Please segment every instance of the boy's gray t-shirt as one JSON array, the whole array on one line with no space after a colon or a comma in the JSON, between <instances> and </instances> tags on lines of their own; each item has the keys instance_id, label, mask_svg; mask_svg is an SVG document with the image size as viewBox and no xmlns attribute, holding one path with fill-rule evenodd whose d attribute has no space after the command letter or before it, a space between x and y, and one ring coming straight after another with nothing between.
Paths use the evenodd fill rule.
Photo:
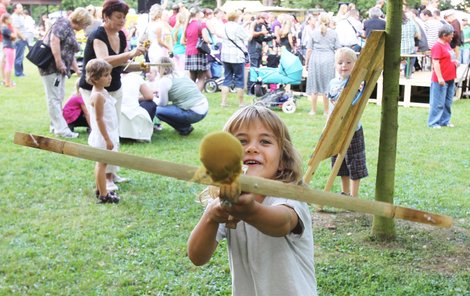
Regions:
<instances>
[{"instance_id":1,"label":"boy's gray t-shirt","mask_svg":"<svg viewBox=\"0 0 470 296\"><path fill-rule=\"evenodd\" d=\"M284 205L292 208L297 214L302 227L301 234L292 234L282 237L274 237L264 234L252 226L242 221L238 223L236 229L227 229L224 224L220 224L217 235L217 241L227 237L229 257L232 279L232 295L264 295L268 296L279 295L317 295L317 288L314 267L314 247L311 216L307 203L282 198L266 197L262 204L267 206Z\"/></svg>"}]
</instances>

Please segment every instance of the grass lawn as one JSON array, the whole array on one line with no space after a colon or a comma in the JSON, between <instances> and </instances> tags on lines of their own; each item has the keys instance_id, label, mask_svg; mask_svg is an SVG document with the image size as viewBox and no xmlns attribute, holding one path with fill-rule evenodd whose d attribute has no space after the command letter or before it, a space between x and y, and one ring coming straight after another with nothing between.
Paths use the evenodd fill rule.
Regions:
<instances>
[{"instance_id":1,"label":"grass lawn","mask_svg":"<svg viewBox=\"0 0 470 296\"><path fill-rule=\"evenodd\" d=\"M195 200L203 186L123 168L120 174L132 180L120 187L121 203L117 205L99 205L94 197L93 162L19 146L12 144L14 132L19 131L49 136L49 125L42 83L36 69L27 63L26 77L16 79L17 86L13 89L0 88L0 255L0 295L230 295L231 283L225 243L220 246L210 263L203 267L193 267L186 255L186 239L204 209ZM333 209L326 213L317 213L312 209L314 228L316 273L320 295L470 295L470 99L456 101L453 106L453 122L456 128L430 129L426 127L428 110L424 108L399 108L398 148L395 190L395 204L448 215L454 218L454 228L444 229L396 220L397 240L389 243L375 242L369 238L372 216ZM206 119L195 125L195 131L184 139L168 126L154 135L150 144L126 142L121 145L121 152L198 166L198 146L202 137L209 132L219 130L235 108L220 109L220 93L209 96L210 112ZM298 100L298 110L293 114L278 113L289 126L295 145L301 153L306 164L324 125L324 116L308 116L309 101L304 97ZM381 108L369 103L362 118L365 133L369 176L361 183L361 198L373 200L374 196ZM311 184L314 188L322 189L329 173L329 161L324 161L318 170ZM72 142L86 144L86 133L80 129L81 136ZM68 82L67 97L72 93L74 79ZM339 178L332 191L339 192Z\"/></svg>"}]
</instances>

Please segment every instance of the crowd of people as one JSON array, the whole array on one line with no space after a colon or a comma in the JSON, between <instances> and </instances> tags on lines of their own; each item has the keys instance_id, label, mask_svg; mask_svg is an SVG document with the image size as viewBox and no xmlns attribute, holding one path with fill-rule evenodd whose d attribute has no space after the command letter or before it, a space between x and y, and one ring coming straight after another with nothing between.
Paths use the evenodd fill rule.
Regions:
<instances>
[{"instance_id":1,"label":"crowd of people","mask_svg":"<svg viewBox=\"0 0 470 296\"><path fill-rule=\"evenodd\" d=\"M170 57L175 65L175 73L189 76L197 85L199 90L203 90L205 81L210 78L223 78L221 89L221 107L229 106L228 97L229 90L236 89L238 105L243 106L245 93L253 94L253 85L245 68L247 60L250 67L259 67L263 65L277 67L282 46L296 55L303 61L307 70L306 92L311 102L310 116L317 114L317 100L319 96L323 99L323 114L328 115L328 103L326 93L326 85L335 75L333 64L335 51L341 47L351 47L355 52L360 52L372 30L384 30L386 25L384 10L385 0L377 0L375 6L360 11L353 3L339 5L337 12L327 12L317 9L307 13L301 22L292 14L250 13L237 11L225 12L219 9L188 7L181 3L169 7L167 1L152 6L146 15L138 15L139 22L127 22L122 28L121 42L126 42L125 46L126 50L135 49L141 40L148 40L151 45L145 53L146 61L153 63L161 56ZM454 33L450 45L455 52L456 61L467 64L470 59L470 27L466 18L460 19L451 10L442 15L438 8L440 0L423 0L421 6L414 8L404 7L402 22L401 55L412 56L411 63L403 63L402 67L404 74L423 69L430 70L432 65L431 59L425 59L420 62L414 55L418 53L427 54L438 40L438 32L443 25L448 24L453 27ZM24 77L23 62L26 48L34 43L33 38L43 38L49 31L53 22L43 16L36 27L30 15L19 2L11 5L10 0L0 0L0 12L4 11L5 16L2 20L3 54L1 65L2 84L7 87L15 87L11 76ZM91 24L85 27L85 36L89 36L103 24L102 10L89 4L86 9L91 16ZM197 47L198 39L202 39L209 45L210 53L202 53ZM6 11L6 7L10 7L11 15ZM136 14L131 8L127 13ZM368 15L363 20L360 15Z\"/></svg>"}]
</instances>

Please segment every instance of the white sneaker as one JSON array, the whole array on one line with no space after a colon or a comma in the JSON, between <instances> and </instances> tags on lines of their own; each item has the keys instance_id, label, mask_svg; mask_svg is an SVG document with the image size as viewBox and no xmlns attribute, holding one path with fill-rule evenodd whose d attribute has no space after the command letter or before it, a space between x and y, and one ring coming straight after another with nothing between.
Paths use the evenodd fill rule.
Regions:
<instances>
[{"instance_id":1,"label":"white sneaker","mask_svg":"<svg viewBox=\"0 0 470 296\"><path fill-rule=\"evenodd\" d=\"M116 174L115 175L114 173L113 178L114 183L124 183L129 181L129 179L124 177L122 177Z\"/></svg>"},{"instance_id":2,"label":"white sneaker","mask_svg":"<svg viewBox=\"0 0 470 296\"><path fill-rule=\"evenodd\" d=\"M79 137L79 133L68 131L70 132L66 132L62 134L58 134L58 136L65 138L77 138Z\"/></svg>"},{"instance_id":3,"label":"white sneaker","mask_svg":"<svg viewBox=\"0 0 470 296\"><path fill-rule=\"evenodd\" d=\"M108 180L106 180L106 187L107 191L115 191L119 189L117 185L112 181Z\"/></svg>"},{"instance_id":4,"label":"white sneaker","mask_svg":"<svg viewBox=\"0 0 470 296\"><path fill-rule=\"evenodd\" d=\"M163 126L160 124L155 124L153 129L154 129L155 132L158 132L163 130Z\"/></svg>"}]
</instances>

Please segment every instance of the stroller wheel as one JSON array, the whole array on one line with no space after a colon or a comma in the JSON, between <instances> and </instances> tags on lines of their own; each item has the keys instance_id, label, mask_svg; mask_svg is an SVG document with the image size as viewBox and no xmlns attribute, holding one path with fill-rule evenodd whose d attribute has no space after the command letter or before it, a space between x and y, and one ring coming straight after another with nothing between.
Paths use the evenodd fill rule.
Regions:
<instances>
[{"instance_id":1,"label":"stroller wheel","mask_svg":"<svg viewBox=\"0 0 470 296\"><path fill-rule=\"evenodd\" d=\"M218 85L216 81L212 79L208 79L204 84L204 88L205 92L210 93L214 93L218 91L219 90Z\"/></svg>"},{"instance_id":2,"label":"stroller wheel","mask_svg":"<svg viewBox=\"0 0 470 296\"><path fill-rule=\"evenodd\" d=\"M282 104L282 111L285 113L289 113L287 114L294 113L296 110L296 104L292 101L287 101Z\"/></svg>"},{"instance_id":3,"label":"stroller wheel","mask_svg":"<svg viewBox=\"0 0 470 296\"><path fill-rule=\"evenodd\" d=\"M231 85L229 88L229 91L232 93L236 93L237 90L236 89L235 85Z\"/></svg>"}]
</instances>

